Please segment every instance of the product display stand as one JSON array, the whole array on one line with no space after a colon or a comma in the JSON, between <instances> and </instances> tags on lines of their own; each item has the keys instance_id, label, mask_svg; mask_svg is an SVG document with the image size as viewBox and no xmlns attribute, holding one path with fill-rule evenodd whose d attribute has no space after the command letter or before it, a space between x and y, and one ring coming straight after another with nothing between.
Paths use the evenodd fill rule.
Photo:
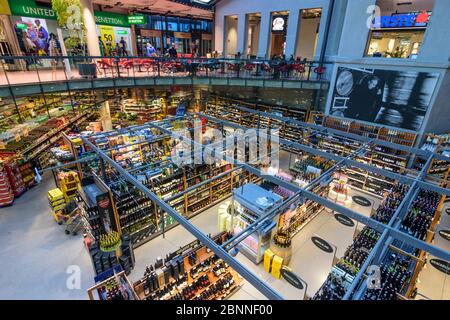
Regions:
<instances>
[{"instance_id":1,"label":"product display stand","mask_svg":"<svg viewBox=\"0 0 450 320\"><path fill-rule=\"evenodd\" d=\"M282 197L255 184L249 183L238 188L233 191L233 204L232 226L235 222L233 220L236 219L236 225L233 232L237 233L245 228L257 219L265 214L276 205L282 203ZM265 226L249 236L239 244L240 251L255 264L259 264L264 259L264 251L269 248L272 229L276 227L276 222L272 221L268 221Z\"/></svg>"},{"instance_id":2,"label":"product display stand","mask_svg":"<svg viewBox=\"0 0 450 320\"><path fill-rule=\"evenodd\" d=\"M124 271L120 271L120 272L98 283L92 287L87 290L88 296L90 300L138 300L137 296L133 289L133 288ZM113 270L112 273L116 273Z\"/></svg>"},{"instance_id":3,"label":"product display stand","mask_svg":"<svg viewBox=\"0 0 450 320\"><path fill-rule=\"evenodd\" d=\"M9 181L6 174L3 172L3 168L0 164L0 207L3 207L11 205L14 201L14 195L11 188Z\"/></svg>"},{"instance_id":4,"label":"product display stand","mask_svg":"<svg viewBox=\"0 0 450 320\"><path fill-rule=\"evenodd\" d=\"M147 267L145 276L134 284L134 289L139 299L144 300L219 300L226 299L234 293L240 286L241 280L237 273L228 266L223 260L219 258L210 250L197 240L166 256L166 260L158 259L155 264ZM216 243L220 244L229 239L230 234L226 232L221 233L212 237Z\"/></svg>"}]
</instances>

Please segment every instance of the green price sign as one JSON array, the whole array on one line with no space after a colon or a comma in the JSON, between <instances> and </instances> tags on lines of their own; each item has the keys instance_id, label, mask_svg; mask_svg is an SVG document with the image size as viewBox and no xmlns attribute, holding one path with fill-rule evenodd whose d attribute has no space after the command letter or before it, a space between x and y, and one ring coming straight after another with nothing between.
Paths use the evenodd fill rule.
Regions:
<instances>
[{"instance_id":1,"label":"green price sign","mask_svg":"<svg viewBox=\"0 0 450 320\"><path fill-rule=\"evenodd\" d=\"M145 24L145 16L143 15L129 15L131 16L127 16L128 22L130 24Z\"/></svg>"},{"instance_id":2,"label":"green price sign","mask_svg":"<svg viewBox=\"0 0 450 320\"><path fill-rule=\"evenodd\" d=\"M21 29L23 30L28 29L27 25L22 23L17 23L16 25L17 29Z\"/></svg>"},{"instance_id":3,"label":"green price sign","mask_svg":"<svg viewBox=\"0 0 450 320\"><path fill-rule=\"evenodd\" d=\"M118 29L117 34L122 35L126 35L129 33L125 30L119 30Z\"/></svg>"}]
</instances>

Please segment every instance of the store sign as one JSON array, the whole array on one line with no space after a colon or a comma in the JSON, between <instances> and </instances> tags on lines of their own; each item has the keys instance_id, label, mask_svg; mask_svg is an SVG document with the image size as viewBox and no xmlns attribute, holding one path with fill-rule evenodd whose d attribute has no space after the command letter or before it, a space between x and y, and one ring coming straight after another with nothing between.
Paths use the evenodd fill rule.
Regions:
<instances>
[{"instance_id":1,"label":"store sign","mask_svg":"<svg viewBox=\"0 0 450 320\"><path fill-rule=\"evenodd\" d=\"M448 241L450 241L450 230L441 230L438 232L441 237Z\"/></svg>"},{"instance_id":2,"label":"store sign","mask_svg":"<svg viewBox=\"0 0 450 320\"><path fill-rule=\"evenodd\" d=\"M126 35L129 33L125 30L118 30L117 33L119 35Z\"/></svg>"},{"instance_id":3,"label":"store sign","mask_svg":"<svg viewBox=\"0 0 450 320\"><path fill-rule=\"evenodd\" d=\"M438 270L448 275L450 275L450 263L443 260L437 259L432 259L428 262L430 262L430 264Z\"/></svg>"},{"instance_id":4,"label":"store sign","mask_svg":"<svg viewBox=\"0 0 450 320\"><path fill-rule=\"evenodd\" d=\"M301 290L304 289L304 286L302 282L296 274L295 274L290 270L284 266L283 266L280 271L282 277L290 284L294 287Z\"/></svg>"},{"instance_id":5,"label":"store sign","mask_svg":"<svg viewBox=\"0 0 450 320\"><path fill-rule=\"evenodd\" d=\"M352 199L354 202L361 206L366 207L370 207L372 204L368 199L362 196L353 196Z\"/></svg>"},{"instance_id":6,"label":"store sign","mask_svg":"<svg viewBox=\"0 0 450 320\"><path fill-rule=\"evenodd\" d=\"M375 17L374 22L373 20L372 28L379 28L383 29L396 28L403 28L426 27L431 17L431 11L427 12L428 11L421 11L423 12L418 12L398 14L393 14L390 16L383 16Z\"/></svg>"},{"instance_id":7,"label":"store sign","mask_svg":"<svg viewBox=\"0 0 450 320\"><path fill-rule=\"evenodd\" d=\"M35 1L31 0L9 0L9 4L12 15L30 17L42 18L56 20L57 16L56 12L50 8L36 5ZM127 20L127 16L122 14L107 12L94 11L95 20L97 24L109 25L114 26L118 26L129 27L130 25Z\"/></svg>"},{"instance_id":8,"label":"store sign","mask_svg":"<svg viewBox=\"0 0 450 320\"><path fill-rule=\"evenodd\" d=\"M145 16L143 15L129 15L131 16L127 16L127 19L128 23L133 25L140 24L145 24Z\"/></svg>"},{"instance_id":9,"label":"store sign","mask_svg":"<svg viewBox=\"0 0 450 320\"><path fill-rule=\"evenodd\" d=\"M312 241L318 248L327 253L333 253L333 249L331 245L326 241L323 239L316 236L313 236L311 239Z\"/></svg>"},{"instance_id":10,"label":"store sign","mask_svg":"<svg viewBox=\"0 0 450 320\"><path fill-rule=\"evenodd\" d=\"M29 0L9 0L9 4L12 15L21 16L41 18L57 20L57 16L55 12L51 8L45 7L41 7L36 5L35 1Z\"/></svg>"},{"instance_id":11,"label":"store sign","mask_svg":"<svg viewBox=\"0 0 450 320\"><path fill-rule=\"evenodd\" d=\"M353 221L353 220L342 214L335 214L334 216L337 221L345 226L350 227L356 226L355 225Z\"/></svg>"},{"instance_id":12,"label":"store sign","mask_svg":"<svg viewBox=\"0 0 450 320\"><path fill-rule=\"evenodd\" d=\"M286 31L286 26L287 16L281 16L277 15L272 17L272 32L282 32Z\"/></svg>"},{"instance_id":13,"label":"store sign","mask_svg":"<svg viewBox=\"0 0 450 320\"><path fill-rule=\"evenodd\" d=\"M128 16L120 14L109 12L102 12L96 11L94 12L96 24L103 25L118 26L129 27L130 25L128 22L127 17Z\"/></svg>"}]
</instances>

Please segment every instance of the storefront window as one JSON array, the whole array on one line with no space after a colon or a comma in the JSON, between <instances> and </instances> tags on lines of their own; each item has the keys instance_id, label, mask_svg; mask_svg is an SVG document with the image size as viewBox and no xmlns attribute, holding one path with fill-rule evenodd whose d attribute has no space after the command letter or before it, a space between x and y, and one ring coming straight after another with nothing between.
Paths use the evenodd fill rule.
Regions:
<instances>
[{"instance_id":1,"label":"storefront window","mask_svg":"<svg viewBox=\"0 0 450 320\"><path fill-rule=\"evenodd\" d=\"M381 11L380 15L375 17L372 23L367 45L365 56L374 57L394 58L405 59L416 59L419 54L427 27L432 17L432 12L434 5L434 0L417 2L413 5L408 7L407 11L394 2L388 6L379 6L382 8L389 8L389 10ZM376 3L380 5L380 0ZM382 1L385 5L386 0Z\"/></svg>"},{"instance_id":2,"label":"storefront window","mask_svg":"<svg viewBox=\"0 0 450 320\"><path fill-rule=\"evenodd\" d=\"M416 30L412 31L404 30L397 30L395 31L389 31L385 32L373 31L371 32L370 41L367 51L367 56L377 57L396 58L415 59L419 53L424 36L426 30Z\"/></svg>"},{"instance_id":3,"label":"storefront window","mask_svg":"<svg viewBox=\"0 0 450 320\"><path fill-rule=\"evenodd\" d=\"M168 17L167 20L167 30L170 31L179 31L178 28L178 18L174 17Z\"/></svg>"},{"instance_id":4,"label":"storefront window","mask_svg":"<svg viewBox=\"0 0 450 320\"><path fill-rule=\"evenodd\" d=\"M189 32L191 31L191 27L190 20L188 19L181 19L180 17L180 25L179 23L180 28L180 32Z\"/></svg>"},{"instance_id":5,"label":"storefront window","mask_svg":"<svg viewBox=\"0 0 450 320\"><path fill-rule=\"evenodd\" d=\"M152 15L154 16L149 16L149 28L155 30L164 30L164 17L160 16Z\"/></svg>"},{"instance_id":6,"label":"storefront window","mask_svg":"<svg viewBox=\"0 0 450 320\"><path fill-rule=\"evenodd\" d=\"M270 57L279 57L285 55L286 40L288 21L289 12L284 11L282 12L273 12L271 19L271 27L270 32L271 30L270 43Z\"/></svg>"}]
</instances>

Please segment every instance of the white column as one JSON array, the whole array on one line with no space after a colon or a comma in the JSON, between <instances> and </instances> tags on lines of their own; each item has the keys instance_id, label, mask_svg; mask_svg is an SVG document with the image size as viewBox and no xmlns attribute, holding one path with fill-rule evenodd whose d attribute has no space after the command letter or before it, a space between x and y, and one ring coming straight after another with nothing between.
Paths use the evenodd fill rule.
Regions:
<instances>
[{"instance_id":1,"label":"white column","mask_svg":"<svg viewBox=\"0 0 450 320\"><path fill-rule=\"evenodd\" d=\"M247 36L246 34L247 32L246 24L247 26L246 19L246 14L239 14L238 16L237 37L237 46L236 50L241 53L242 57L244 57L245 53L245 44Z\"/></svg>"},{"instance_id":2,"label":"white column","mask_svg":"<svg viewBox=\"0 0 450 320\"><path fill-rule=\"evenodd\" d=\"M286 38L286 42L285 55L288 60L290 56L290 55L295 53L296 44L298 27L299 23L299 14L300 10L296 10L292 12L289 12L288 22L288 26Z\"/></svg>"},{"instance_id":3,"label":"white column","mask_svg":"<svg viewBox=\"0 0 450 320\"><path fill-rule=\"evenodd\" d=\"M269 50L270 31L270 27L271 13L269 12L265 12L261 13L261 21L259 38L258 53L258 57L262 57L267 58L268 48Z\"/></svg>"},{"instance_id":4,"label":"white column","mask_svg":"<svg viewBox=\"0 0 450 320\"><path fill-rule=\"evenodd\" d=\"M84 20L86 34L86 38L88 50L88 54L91 56L100 56L101 54L98 39L95 20L93 7L92 0L80 0L82 8L82 13Z\"/></svg>"}]
</instances>

